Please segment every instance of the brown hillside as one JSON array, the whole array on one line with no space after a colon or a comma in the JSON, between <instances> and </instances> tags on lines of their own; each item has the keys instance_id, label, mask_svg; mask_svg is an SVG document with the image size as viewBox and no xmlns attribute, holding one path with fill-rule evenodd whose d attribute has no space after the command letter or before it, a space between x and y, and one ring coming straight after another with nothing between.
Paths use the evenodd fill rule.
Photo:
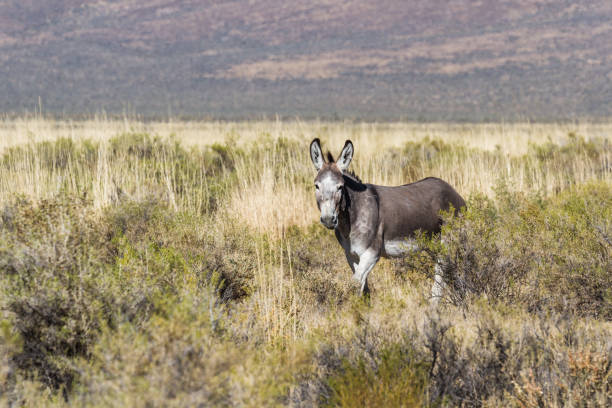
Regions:
<instances>
[{"instance_id":1,"label":"brown hillside","mask_svg":"<svg viewBox=\"0 0 612 408\"><path fill-rule=\"evenodd\" d=\"M513 0L493 2L471 1L358 1L321 0L308 2L262 1L100 1L56 0L41 2L8 0L0 3L0 110L18 112L35 107L40 96L47 111L62 113L82 113L103 110L118 114L128 109L148 115L174 114L244 117L270 114L329 117L435 119L549 119L610 116L612 112L612 4L608 1L555 1Z\"/></svg>"}]
</instances>

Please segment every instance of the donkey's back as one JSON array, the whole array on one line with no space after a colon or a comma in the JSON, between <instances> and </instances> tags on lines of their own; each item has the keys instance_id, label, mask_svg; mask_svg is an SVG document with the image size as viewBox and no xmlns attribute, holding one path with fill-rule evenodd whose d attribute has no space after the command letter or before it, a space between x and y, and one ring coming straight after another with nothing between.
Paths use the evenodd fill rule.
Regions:
<instances>
[{"instance_id":1,"label":"donkey's back","mask_svg":"<svg viewBox=\"0 0 612 408\"><path fill-rule=\"evenodd\" d=\"M395 187L372 185L379 198L379 216L383 224L383 232L386 239L395 239L412 237L417 230L424 232L433 233L439 232L442 222L440 215L441 211L447 212L452 207L456 213L465 206L465 202L455 189L446 182L438 178L429 177L413 183Z\"/></svg>"}]
</instances>

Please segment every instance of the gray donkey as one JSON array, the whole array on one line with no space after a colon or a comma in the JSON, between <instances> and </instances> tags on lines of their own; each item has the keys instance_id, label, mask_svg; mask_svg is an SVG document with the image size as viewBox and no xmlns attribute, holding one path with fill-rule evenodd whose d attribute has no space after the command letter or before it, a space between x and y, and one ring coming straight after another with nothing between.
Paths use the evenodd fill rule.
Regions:
<instances>
[{"instance_id":1,"label":"gray donkey","mask_svg":"<svg viewBox=\"0 0 612 408\"><path fill-rule=\"evenodd\" d=\"M440 211L447 211L452 207L456 213L465 206L465 201L449 184L440 179L431 177L409 184L392 187L361 183L360 179L347 171L355 150L351 141L347 140L337 162L329 152L325 162L318 137L310 143L310 156L318 172L315 181L315 195L318 207L321 213L320 222L329 229L334 229L337 240L343 248L348 262L353 272L353 277L360 285L361 295L370 294L367 282L368 275L381 257L396 257L405 256L418 249L415 239L415 233L419 230L424 233L435 234L440 232L442 223ZM432 301L436 302L441 297L444 284L443 279L443 269L439 260L436 265L434 283L432 290Z\"/></svg>"}]
</instances>

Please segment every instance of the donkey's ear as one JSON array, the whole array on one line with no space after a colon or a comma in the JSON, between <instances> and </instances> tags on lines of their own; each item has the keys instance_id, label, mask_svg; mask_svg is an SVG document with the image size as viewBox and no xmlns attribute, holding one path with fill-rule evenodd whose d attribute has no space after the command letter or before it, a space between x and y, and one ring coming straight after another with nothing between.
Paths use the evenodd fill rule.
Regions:
<instances>
[{"instance_id":1,"label":"donkey's ear","mask_svg":"<svg viewBox=\"0 0 612 408\"><path fill-rule=\"evenodd\" d=\"M337 160L337 165L339 169L343 171L347 169L352 159L354 151L353 145L350 140L346 140L344 147Z\"/></svg>"},{"instance_id":2,"label":"donkey's ear","mask_svg":"<svg viewBox=\"0 0 612 408\"><path fill-rule=\"evenodd\" d=\"M310 153L312 161L317 171L320 170L324 163L323 158L323 156L320 144L320 139L316 138L311 142L310 147Z\"/></svg>"}]
</instances>

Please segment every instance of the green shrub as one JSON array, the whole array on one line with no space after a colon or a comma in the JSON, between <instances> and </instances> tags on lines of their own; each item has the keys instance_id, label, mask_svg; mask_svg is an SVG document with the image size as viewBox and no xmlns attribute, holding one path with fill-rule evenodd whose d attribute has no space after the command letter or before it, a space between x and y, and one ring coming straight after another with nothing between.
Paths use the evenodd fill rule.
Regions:
<instances>
[{"instance_id":1,"label":"green shrub","mask_svg":"<svg viewBox=\"0 0 612 408\"><path fill-rule=\"evenodd\" d=\"M517 215L514 211L501 214L492 201L482 196L475 196L468 202L467 209L460 217L450 219L443 231L444 246L437 248L437 257L445 258L445 281L448 286L447 296L454 304L464 304L468 295L484 295L493 300L516 301L522 293L522 285L526 280L533 261L533 254L527 238L514 228L517 224ZM439 254L446 252L446 256Z\"/></svg>"},{"instance_id":2,"label":"green shrub","mask_svg":"<svg viewBox=\"0 0 612 408\"><path fill-rule=\"evenodd\" d=\"M6 382L14 382L16 376L39 381L68 395L78 376L74 363L78 358L89 358L92 345L97 342L101 331L115 329L123 324L143 324L153 316L168 313L166 301L197 288L216 287L217 277L207 268L213 261L207 258L207 264L195 262L207 249L198 246L198 242L180 235L183 230L193 226L162 205L154 202L134 203L127 202L100 215L86 200L70 196L61 196L54 200L42 201L36 205L20 199L2 209L0 229L0 289L1 309L7 311L11 329L21 340L20 349L12 348L7 358L13 368ZM239 278L231 275L223 289Z\"/></svg>"},{"instance_id":3,"label":"green shrub","mask_svg":"<svg viewBox=\"0 0 612 408\"><path fill-rule=\"evenodd\" d=\"M539 232L532 243L538 253L540 261L535 271L535 278L539 280L544 292L541 300L533 307L548 306L558 311L567 310L576 314L612 319L612 244L609 237L612 236L612 187L603 183L597 183L567 191L554 198L535 226Z\"/></svg>"},{"instance_id":4,"label":"green shrub","mask_svg":"<svg viewBox=\"0 0 612 408\"><path fill-rule=\"evenodd\" d=\"M456 304L466 304L466 296L484 296L491 300L512 303L520 302L533 311L552 308L558 312L566 311L582 315L600 316L608 319L612 318L612 247L609 242L612 214L612 190L607 184L599 183L573 189L553 198L545 200L537 196L530 197L519 193L512 193L502 188L498 190L497 203L484 197L472 197L463 216L450 220L443 230L445 246L430 246L435 257L445 257L447 264L445 279L448 285L447 298Z\"/></svg>"},{"instance_id":5,"label":"green shrub","mask_svg":"<svg viewBox=\"0 0 612 408\"><path fill-rule=\"evenodd\" d=\"M68 392L76 375L68 360L76 356L86 356L101 327L113 324L112 306L114 302L114 295L105 284L108 271L106 263L111 256L105 245L105 237L99 233L102 228L85 201L65 199L54 201L43 201L36 206L26 201L19 201L4 208L0 230L0 275L2 295L2 308L9 311L14 329L19 335L23 343L22 349L11 357L10 363L28 378L37 378L45 384L57 388L63 387Z\"/></svg>"},{"instance_id":6,"label":"green shrub","mask_svg":"<svg viewBox=\"0 0 612 408\"><path fill-rule=\"evenodd\" d=\"M256 268L255 238L240 226L229 224L220 230L207 218L200 215L174 211L165 204L154 200L148 200L143 202L133 202L127 201L106 210L105 216L112 231L110 239L114 243L120 244L113 249L120 256L126 257L119 262L123 265L131 265L139 270L151 267L150 263L158 259L157 270L164 270L165 280L172 280L177 278L174 273L181 270L170 269L166 271L166 266L176 264L175 254L193 270L201 284L209 284L215 274L220 281L216 282L222 300L226 302L242 298L248 294L252 285L253 275Z\"/></svg>"},{"instance_id":7,"label":"green shrub","mask_svg":"<svg viewBox=\"0 0 612 408\"><path fill-rule=\"evenodd\" d=\"M431 353L432 363L429 392L431 403L440 403L445 406L531 406L607 406L612 398L612 355L585 328L577 328L571 320L557 315L548 316L531 323L527 322L505 329L489 313L476 317L478 329L476 338L467 344L452 333L451 325L441 322L437 316L432 318L426 331L425 347Z\"/></svg>"},{"instance_id":8,"label":"green shrub","mask_svg":"<svg viewBox=\"0 0 612 408\"><path fill-rule=\"evenodd\" d=\"M296 283L302 290L302 294L313 299L317 305L339 305L346 301L355 292L355 288L350 285L352 278L352 273L342 250L335 237L317 223L306 229L292 227L288 229L285 238L285 243L291 250L291 258L286 254L285 262L291 262Z\"/></svg>"},{"instance_id":9,"label":"green shrub","mask_svg":"<svg viewBox=\"0 0 612 408\"><path fill-rule=\"evenodd\" d=\"M203 287L178 296L167 293L159 301L157 312L148 320L137 325L129 323L122 324L115 330L105 329L88 357L75 363L81 373L80 382L72 394L72 401L77 404L93 405L166 406L196 406L200 404L226 406L232 402L231 383L232 368L243 362L238 348L219 336L221 320L216 319L222 312L217 309L214 291Z\"/></svg>"},{"instance_id":10,"label":"green shrub","mask_svg":"<svg viewBox=\"0 0 612 408\"><path fill-rule=\"evenodd\" d=\"M138 159L153 159L167 154L180 148L178 144L174 144L170 141L164 140L157 136L152 136L146 133L126 133L113 137L110 141L110 151L112 157L121 158L128 156Z\"/></svg>"},{"instance_id":11,"label":"green shrub","mask_svg":"<svg viewBox=\"0 0 612 408\"><path fill-rule=\"evenodd\" d=\"M361 356L354 362L344 360L341 370L329 379L329 384L331 395L326 405L344 407L422 407L427 400L428 373L429 365L409 346L405 344L395 344L382 348L374 360L374 365Z\"/></svg>"}]
</instances>

